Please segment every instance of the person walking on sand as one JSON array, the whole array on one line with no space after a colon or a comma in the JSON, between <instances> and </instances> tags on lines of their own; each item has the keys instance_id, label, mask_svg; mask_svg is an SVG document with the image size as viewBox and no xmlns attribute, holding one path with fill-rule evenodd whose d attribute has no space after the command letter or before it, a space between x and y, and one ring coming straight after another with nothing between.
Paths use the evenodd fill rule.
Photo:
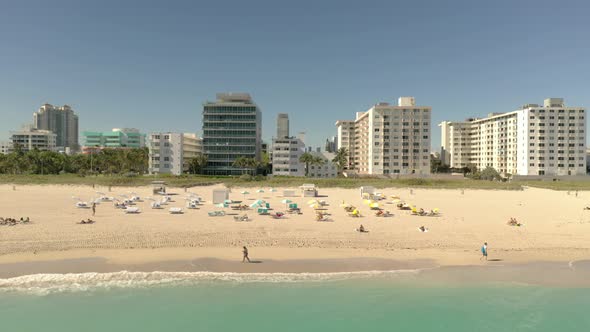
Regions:
<instances>
[{"instance_id":1,"label":"person walking on sand","mask_svg":"<svg viewBox=\"0 0 590 332\"><path fill-rule=\"evenodd\" d=\"M93 202L92 207L92 216L95 216L96 208L96 204L97 203Z\"/></svg>"},{"instance_id":2,"label":"person walking on sand","mask_svg":"<svg viewBox=\"0 0 590 332\"><path fill-rule=\"evenodd\" d=\"M487 242L484 242L484 244L481 248L482 256L480 259L480 260L484 258L485 257L486 262L488 259L488 255Z\"/></svg>"},{"instance_id":3,"label":"person walking on sand","mask_svg":"<svg viewBox=\"0 0 590 332\"><path fill-rule=\"evenodd\" d=\"M248 250L246 246L243 246L243 258L242 262L244 263L246 259L250 264L250 260L248 256Z\"/></svg>"}]
</instances>

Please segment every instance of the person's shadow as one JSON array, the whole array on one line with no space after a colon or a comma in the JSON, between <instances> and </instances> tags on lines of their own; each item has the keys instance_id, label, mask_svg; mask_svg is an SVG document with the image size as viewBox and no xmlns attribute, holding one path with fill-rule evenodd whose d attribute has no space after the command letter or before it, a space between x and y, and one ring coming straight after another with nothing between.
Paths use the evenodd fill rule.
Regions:
<instances>
[{"instance_id":1,"label":"person's shadow","mask_svg":"<svg viewBox=\"0 0 590 332\"><path fill-rule=\"evenodd\" d=\"M264 262L262 261L256 260L253 260L249 261L249 263L255 264L259 264Z\"/></svg>"},{"instance_id":2,"label":"person's shadow","mask_svg":"<svg viewBox=\"0 0 590 332\"><path fill-rule=\"evenodd\" d=\"M495 258L497 259L490 259L487 261L498 262L503 261L503 259L499 259Z\"/></svg>"}]
</instances>

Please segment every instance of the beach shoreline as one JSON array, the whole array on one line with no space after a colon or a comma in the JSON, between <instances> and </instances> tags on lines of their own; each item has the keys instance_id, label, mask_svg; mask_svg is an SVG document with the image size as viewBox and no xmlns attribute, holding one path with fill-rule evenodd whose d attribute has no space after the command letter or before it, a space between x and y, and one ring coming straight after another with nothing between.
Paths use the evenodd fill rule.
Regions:
<instances>
[{"instance_id":1,"label":"beach shoreline","mask_svg":"<svg viewBox=\"0 0 590 332\"><path fill-rule=\"evenodd\" d=\"M124 282L117 287L133 286L133 280L142 283L141 278L153 282L159 278L167 280L172 278L179 282L190 281L195 278L202 280L223 280L230 276L231 280L254 281L277 281L276 276L280 276L279 281L336 280L343 278L366 278L375 277L382 281L394 275L394 281L411 282L420 285L446 285L454 287L487 284L516 284L555 287L590 287L590 260L568 261L553 260L549 261L522 261L516 260L508 262L496 258L489 261L469 260L455 261L449 260L444 263L433 259L415 259L411 258L399 259L380 257L361 257L339 258L334 255L321 258L312 258L302 252L292 256L297 258L279 259L266 256L252 259L252 263L243 263L238 259L217 258L202 256L190 256L189 252L173 260L159 260L165 256L156 255L148 259L135 260L132 256L145 257L145 253L137 253L107 257L97 256L77 256L71 254L43 256L36 260L32 257L15 259L8 263L5 257L0 263L0 289L5 289L15 285L10 281L27 277L26 286L42 287L74 278L81 285L99 280L113 282ZM40 284L35 286L36 275Z\"/></svg>"},{"instance_id":2,"label":"beach shoreline","mask_svg":"<svg viewBox=\"0 0 590 332\"><path fill-rule=\"evenodd\" d=\"M330 222L316 222L314 209L308 206L309 197L288 197L300 207L303 214L289 214L280 219L259 215L252 209L242 212L225 209L226 216L210 217L207 212L220 209L211 204L211 190L226 188L222 185L205 186L193 188L168 188L174 200L160 210L150 209L151 187L94 188L87 186L39 185L18 186L0 185L0 217L30 217L31 223L0 227L0 265L9 266L15 271L2 274L6 276L51 272L51 268L38 268L42 266L54 266L55 273L90 272L93 266L88 260L100 261L110 266L109 271L132 269L140 265L149 266L149 271L157 271L159 266L167 266L181 272L183 267L170 262L199 262L212 271L264 273L281 272L305 272L316 273L346 271L387 270L403 267L523 265L538 262L551 262L562 265L590 259L590 213L584 210L590 192L581 191L575 195L564 192L532 188L519 191L390 188L380 190L387 199L380 202L381 208L395 214L389 218L377 217L361 197L358 189L319 188L320 199L328 201L321 211L330 213ZM99 195L106 195L121 199L135 194L143 198L136 206L142 210L140 214L128 215L108 202L99 203L94 217L90 209L75 208L76 200L92 201ZM285 211L283 188L243 194L247 188L231 188L230 198L249 204L262 198L274 208L271 212ZM397 196L406 202L426 210L437 209L441 213L435 217L414 216L408 211L397 210L390 196ZM197 195L205 199L198 209L186 209L186 195ZM251 259L263 262L258 264L241 264L241 246L249 247ZM363 217L351 218L342 207L343 203L356 205ZM482 262L480 248L487 241L491 260ZM232 216L247 212L251 222L235 222ZM69 260L86 261L84 269L62 262ZM167 213L170 207L184 208L184 214L174 215ZM521 227L508 226L506 222L513 217L522 223ZM96 220L95 224L79 225L78 221L89 218ZM369 232L364 234L354 231L362 224ZM428 229L426 233L418 231L421 225Z\"/></svg>"}]
</instances>

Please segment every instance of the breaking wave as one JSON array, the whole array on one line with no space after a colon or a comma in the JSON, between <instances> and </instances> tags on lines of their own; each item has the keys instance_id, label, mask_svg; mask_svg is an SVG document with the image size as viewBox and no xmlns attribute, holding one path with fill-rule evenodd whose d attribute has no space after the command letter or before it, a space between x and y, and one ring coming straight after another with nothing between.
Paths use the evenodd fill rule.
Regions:
<instances>
[{"instance_id":1,"label":"breaking wave","mask_svg":"<svg viewBox=\"0 0 590 332\"><path fill-rule=\"evenodd\" d=\"M12 292L39 295L47 295L56 293L75 292L129 288L142 288L158 286L188 286L211 282L242 283L286 283L307 282L338 281L359 278L365 278L382 277L417 274L424 269L414 269L410 270L370 271L322 273L245 273L223 272L136 272L124 271L108 273L37 274L21 276L12 278L0 279L0 293Z\"/></svg>"}]
</instances>

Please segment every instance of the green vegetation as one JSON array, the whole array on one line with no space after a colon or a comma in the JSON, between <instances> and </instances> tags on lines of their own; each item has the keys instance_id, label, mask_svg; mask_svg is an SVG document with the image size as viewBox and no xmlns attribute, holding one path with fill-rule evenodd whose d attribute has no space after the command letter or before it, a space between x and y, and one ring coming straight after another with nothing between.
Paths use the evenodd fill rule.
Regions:
<instances>
[{"instance_id":1,"label":"green vegetation","mask_svg":"<svg viewBox=\"0 0 590 332\"><path fill-rule=\"evenodd\" d=\"M228 186L233 187L297 187L305 183L313 183L322 188L334 187L339 188L357 188L364 185L380 188L405 188L410 187L414 188L467 189L492 189L515 190L521 189L520 183L509 183L494 181L478 181L460 178L456 180L422 179L392 179L370 178L319 178L291 177L278 177L267 178L263 176L255 176L245 175L237 177L222 177L194 175L170 176L165 175L151 176L147 175L141 176L106 175L78 175L74 174L44 175L29 174L25 175L0 175L0 184L49 184L80 185L121 186L148 186L151 181L158 180L166 181L170 186L181 187L189 187L223 183Z\"/></svg>"},{"instance_id":2,"label":"green vegetation","mask_svg":"<svg viewBox=\"0 0 590 332\"><path fill-rule=\"evenodd\" d=\"M14 175L33 174L60 174L71 173L80 175L93 174L114 175L116 174L121 175L130 173L141 174L147 173L148 167L148 152L147 148L135 149L105 149L97 153L72 155L72 156L50 151L40 151L36 149L27 152L23 151L21 147L17 145L11 153L5 155L0 153L0 174L10 174Z\"/></svg>"}]
</instances>

